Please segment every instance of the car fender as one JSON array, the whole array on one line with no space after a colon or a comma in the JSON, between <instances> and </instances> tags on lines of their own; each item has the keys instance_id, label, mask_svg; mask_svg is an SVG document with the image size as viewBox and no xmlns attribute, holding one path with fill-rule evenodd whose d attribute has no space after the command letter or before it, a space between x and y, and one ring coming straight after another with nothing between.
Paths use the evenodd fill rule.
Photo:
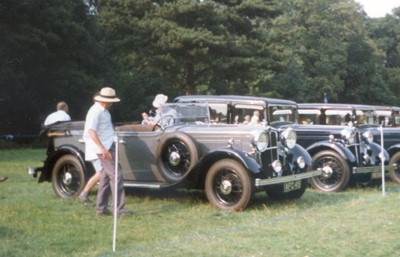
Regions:
<instances>
[{"instance_id":1,"label":"car fender","mask_svg":"<svg viewBox=\"0 0 400 257\"><path fill-rule=\"evenodd\" d=\"M386 149L390 156L392 156L398 152L400 151L400 144L396 144L391 146L387 149Z\"/></svg>"},{"instance_id":2,"label":"car fender","mask_svg":"<svg viewBox=\"0 0 400 257\"><path fill-rule=\"evenodd\" d=\"M86 163L84 159L84 153L77 148L71 145L63 145L55 150L54 152L48 154L48 156L45 161L42 172L41 173L38 182L49 181L51 180L51 173L55 163L60 157L65 155L67 154L71 154L77 157L81 163L84 169L84 172L87 173L87 167Z\"/></svg>"},{"instance_id":3,"label":"car fender","mask_svg":"<svg viewBox=\"0 0 400 257\"><path fill-rule=\"evenodd\" d=\"M231 147L219 147L210 151L200 159L196 167L209 167L217 161L225 158L234 159L238 161L249 171L253 174L261 173L261 167L254 158L248 156L246 153L239 149Z\"/></svg>"},{"instance_id":4,"label":"car fender","mask_svg":"<svg viewBox=\"0 0 400 257\"><path fill-rule=\"evenodd\" d=\"M307 166L311 166L312 164L312 159L309 153L301 146L297 144L291 149L289 149L288 148L287 153L293 155L293 159L292 162L294 162L296 161L298 157L302 156L304 159Z\"/></svg>"},{"instance_id":5,"label":"car fender","mask_svg":"<svg viewBox=\"0 0 400 257\"><path fill-rule=\"evenodd\" d=\"M321 141L323 142L318 142L311 145L306 149L311 155L313 155L318 152L322 150L330 150L334 151L338 153L344 158L347 160L352 163L356 162L356 158L352 152L347 148L337 143L332 142L328 141Z\"/></svg>"},{"instance_id":6,"label":"car fender","mask_svg":"<svg viewBox=\"0 0 400 257\"><path fill-rule=\"evenodd\" d=\"M388 153L389 152L384 149L378 144L373 142L369 144L370 150L371 148L372 153L371 157L374 158L379 159L379 153L380 155L382 151L383 153L384 158L387 162L390 158Z\"/></svg>"}]
</instances>

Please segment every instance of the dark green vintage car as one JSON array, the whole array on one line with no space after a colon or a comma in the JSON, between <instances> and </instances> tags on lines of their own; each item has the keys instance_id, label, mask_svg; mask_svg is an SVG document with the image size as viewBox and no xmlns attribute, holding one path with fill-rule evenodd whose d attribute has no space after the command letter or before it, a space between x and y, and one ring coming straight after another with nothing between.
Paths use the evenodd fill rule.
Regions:
<instances>
[{"instance_id":1,"label":"dark green vintage car","mask_svg":"<svg viewBox=\"0 0 400 257\"><path fill-rule=\"evenodd\" d=\"M390 156L385 158L389 165L386 168L392 181L400 184L400 126L400 107L353 104L321 103L302 103L298 105L299 118L302 122L323 125L346 125L349 123L353 126L358 128L361 134L369 133L373 136L373 141L380 145L382 144L382 138L384 148ZM380 126L382 126L382 134L380 128Z\"/></svg>"},{"instance_id":2,"label":"dark green vintage car","mask_svg":"<svg viewBox=\"0 0 400 257\"><path fill-rule=\"evenodd\" d=\"M284 198L293 199L301 197L306 190L308 179L321 174L320 170L310 171L311 158L305 149L296 144L296 132L289 128L281 132L270 126L246 126L214 123L211 119L209 106L205 104L176 104L163 105L160 124L151 127L133 123L116 126L116 142L119 154L118 162L123 174L125 187L161 189L167 187L179 187L197 189L203 189L210 203L217 208L227 210L244 210L251 201L255 192L264 191L272 198ZM93 173L93 167L84 159L84 144L82 139L84 122L67 122L49 127L46 132L49 139L47 154L43 167L31 168L29 172L35 176L40 172L39 182L47 181L52 183L55 193L62 198L74 198L82 191L86 182Z\"/></svg>"},{"instance_id":3,"label":"dark green vintage car","mask_svg":"<svg viewBox=\"0 0 400 257\"><path fill-rule=\"evenodd\" d=\"M342 190L352 183L365 184L377 181L381 176L381 167L382 162L380 157L381 152L387 161L389 158L387 151L373 141L373 133L369 132L365 133L355 126L344 125L327 125L303 124L298 122L297 116L298 110L296 102L288 100L262 97L227 95L193 95L177 97L174 101L184 103L207 103L218 115L218 123L224 123L231 124L236 122L236 118L241 122L245 122L245 117L255 112L259 112L260 126L271 126L281 131L291 128L297 133L297 143L301 146L305 148L312 157L312 170L321 169L323 172L321 176L314 177L310 179L311 186L318 190L326 192L337 192ZM394 165L385 165L386 170L394 169Z\"/></svg>"}]
</instances>

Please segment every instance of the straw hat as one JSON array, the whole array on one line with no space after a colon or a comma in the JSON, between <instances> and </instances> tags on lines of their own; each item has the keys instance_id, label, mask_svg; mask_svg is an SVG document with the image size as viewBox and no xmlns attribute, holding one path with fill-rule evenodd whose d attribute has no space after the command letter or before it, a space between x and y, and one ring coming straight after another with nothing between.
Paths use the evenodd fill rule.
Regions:
<instances>
[{"instance_id":1,"label":"straw hat","mask_svg":"<svg viewBox=\"0 0 400 257\"><path fill-rule=\"evenodd\" d=\"M120 99L116 97L115 91L113 88L107 87L103 87L105 88L102 88L99 94L100 95L95 96L94 100L96 101L103 102L120 102Z\"/></svg>"},{"instance_id":2,"label":"straw hat","mask_svg":"<svg viewBox=\"0 0 400 257\"><path fill-rule=\"evenodd\" d=\"M153 104L154 107L157 108L166 103L168 99L168 96L167 96L163 94L157 94L152 104Z\"/></svg>"}]
</instances>

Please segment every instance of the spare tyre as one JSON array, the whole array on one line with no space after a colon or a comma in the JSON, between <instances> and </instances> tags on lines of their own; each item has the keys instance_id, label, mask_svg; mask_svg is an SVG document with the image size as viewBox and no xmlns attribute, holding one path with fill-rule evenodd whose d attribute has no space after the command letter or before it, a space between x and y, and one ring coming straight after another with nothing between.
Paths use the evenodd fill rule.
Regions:
<instances>
[{"instance_id":1,"label":"spare tyre","mask_svg":"<svg viewBox=\"0 0 400 257\"><path fill-rule=\"evenodd\" d=\"M191 136L185 133L181 132L174 132L163 135L160 139L160 143L157 152L157 161L158 167L161 173L165 180L169 182L174 183L178 182L182 180L187 176L189 172L196 164L198 160L198 148L196 143Z\"/></svg>"}]
</instances>

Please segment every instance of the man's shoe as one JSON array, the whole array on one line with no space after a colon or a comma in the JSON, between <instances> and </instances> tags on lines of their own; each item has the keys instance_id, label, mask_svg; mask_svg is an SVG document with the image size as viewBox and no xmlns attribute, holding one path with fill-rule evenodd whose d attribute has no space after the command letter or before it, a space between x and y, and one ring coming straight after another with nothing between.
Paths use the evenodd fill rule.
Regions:
<instances>
[{"instance_id":1,"label":"man's shoe","mask_svg":"<svg viewBox=\"0 0 400 257\"><path fill-rule=\"evenodd\" d=\"M107 209L102 212L96 212L96 215L99 216L108 216L112 215L111 211Z\"/></svg>"},{"instance_id":2,"label":"man's shoe","mask_svg":"<svg viewBox=\"0 0 400 257\"><path fill-rule=\"evenodd\" d=\"M125 209L123 209L118 213L118 217L128 217L132 216L132 212L129 211Z\"/></svg>"},{"instance_id":3,"label":"man's shoe","mask_svg":"<svg viewBox=\"0 0 400 257\"><path fill-rule=\"evenodd\" d=\"M77 199L78 201L86 206L95 206L95 205L87 196L79 195Z\"/></svg>"},{"instance_id":4,"label":"man's shoe","mask_svg":"<svg viewBox=\"0 0 400 257\"><path fill-rule=\"evenodd\" d=\"M0 182L2 182L8 179L6 178L8 177L1 176L0 177Z\"/></svg>"}]
</instances>

